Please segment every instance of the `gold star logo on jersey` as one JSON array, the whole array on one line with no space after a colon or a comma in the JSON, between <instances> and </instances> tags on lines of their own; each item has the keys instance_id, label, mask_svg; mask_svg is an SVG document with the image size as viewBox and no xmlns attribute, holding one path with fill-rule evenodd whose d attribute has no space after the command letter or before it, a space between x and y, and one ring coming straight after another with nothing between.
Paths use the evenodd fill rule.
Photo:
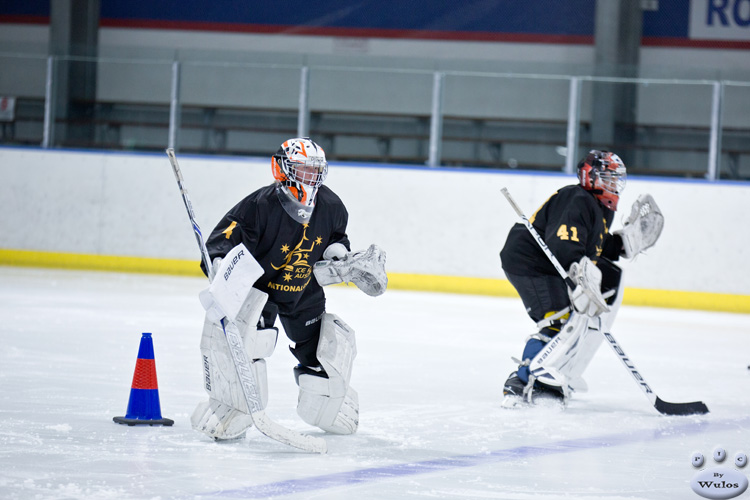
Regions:
<instances>
[{"instance_id":1,"label":"gold star logo on jersey","mask_svg":"<svg viewBox=\"0 0 750 500\"><path fill-rule=\"evenodd\" d=\"M304 229L302 237L298 244L289 252L289 245L283 245L282 252L287 254L283 262L278 266L270 264L276 270L282 269L294 273L296 268L304 268L306 271L299 269L295 272L299 274L303 273L305 278L309 276L311 267L308 261L310 254L316 246L322 244L322 238L318 237L315 241L311 242L308 247L303 248L304 243L310 241L305 234L309 224L303 224ZM303 276L295 276L296 279Z\"/></svg>"},{"instance_id":2,"label":"gold star logo on jersey","mask_svg":"<svg viewBox=\"0 0 750 500\"><path fill-rule=\"evenodd\" d=\"M285 256L282 263L278 265L271 263L271 267L275 270L284 272L280 277L279 282L269 281L267 285L269 289L287 292L300 292L305 289L311 280L312 268L309 261L313 251L317 246L322 245L322 237L318 236L315 240L311 242L306 235L309 224L303 224L304 231L300 240L293 248L286 244L282 245L280 250ZM303 280L301 283L296 280Z\"/></svg>"}]
</instances>

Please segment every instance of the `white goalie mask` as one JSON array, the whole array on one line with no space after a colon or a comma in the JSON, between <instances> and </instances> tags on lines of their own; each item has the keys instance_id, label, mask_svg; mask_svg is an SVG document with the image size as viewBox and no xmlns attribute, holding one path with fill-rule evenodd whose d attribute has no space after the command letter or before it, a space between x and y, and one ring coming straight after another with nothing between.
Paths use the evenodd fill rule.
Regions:
<instances>
[{"instance_id":1,"label":"white goalie mask","mask_svg":"<svg viewBox=\"0 0 750 500\"><path fill-rule=\"evenodd\" d=\"M282 205L290 216L300 223L308 222L314 209L317 192L327 175L328 165L323 149L309 138L293 138L284 142L272 159L272 171L277 184L277 190Z\"/></svg>"}]
</instances>

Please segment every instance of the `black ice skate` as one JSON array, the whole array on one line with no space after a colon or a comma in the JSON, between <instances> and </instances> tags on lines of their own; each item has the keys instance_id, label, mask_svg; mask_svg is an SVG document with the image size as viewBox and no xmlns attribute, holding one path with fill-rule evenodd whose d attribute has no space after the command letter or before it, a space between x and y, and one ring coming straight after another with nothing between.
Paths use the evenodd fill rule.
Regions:
<instances>
[{"instance_id":1,"label":"black ice skate","mask_svg":"<svg viewBox=\"0 0 750 500\"><path fill-rule=\"evenodd\" d=\"M537 381L533 381L533 383L525 383L518 377L517 372L513 372L506 381L503 388L503 394L504 398L501 404L502 408L515 408L528 407L536 405L547 406L565 406L566 400L562 388L547 385Z\"/></svg>"}]
</instances>

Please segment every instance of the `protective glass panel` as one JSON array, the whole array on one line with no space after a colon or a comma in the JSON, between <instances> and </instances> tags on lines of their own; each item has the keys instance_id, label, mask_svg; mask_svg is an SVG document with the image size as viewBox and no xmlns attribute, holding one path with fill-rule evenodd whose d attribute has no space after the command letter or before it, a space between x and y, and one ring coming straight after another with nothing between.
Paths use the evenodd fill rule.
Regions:
<instances>
[{"instance_id":1,"label":"protective glass panel","mask_svg":"<svg viewBox=\"0 0 750 500\"><path fill-rule=\"evenodd\" d=\"M565 164L568 109L570 82L565 78L483 76L479 74L447 74L445 79L443 132L442 137L442 165L561 171Z\"/></svg>"},{"instance_id":2,"label":"protective glass panel","mask_svg":"<svg viewBox=\"0 0 750 500\"><path fill-rule=\"evenodd\" d=\"M727 83L724 87L724 91L721 138L721 153L719 168L719 179L750 180L750 83Z\"/></svg>"},{"instance_id":3,"label":"protective glass panel","mask_svg":"<svg viewBox=\"0 0 750 500\"><path fill-rule=\"evenodd\" d=\"M283 141L297 135L300 82L300 66L294 66L263 63L222 61L194 61L185 62L181 67L179 144L181 151L209 154L241 155L271 157Z\"/></svg>"},{"instance_id":4,"label":"protective glass panel","mask_svg":"<svg viewBox=\"0 0 750 500\"><path fill-rule=\"evenodd\" d=\"M582 110L581 121L587 129L579 145L581 150L597 149L614 151L624 161L629 175L646 175L704 177L708 173L712 95L712 86L707 84L667 83L645 80L641 83L587 80L582 85Z\"/></svg>"},{"instance_id":5,"label":"protective glass panel","mask_svg":"<svg viewBox=\"0 0 750 500\"><path fill-rule=\"evenodd\" d=\"M426 164L428 153L433 76L431 72L396 68L344 67L311 67L309 100L310 116L310 136L324 148L328 161L385 162L407 164Z\"/></svg>"},{"instance_id":6,"label":"protective glass panel","mask_svg":"<svg viewBox=\"0 0 750 500\"><path fill-rule=\"evenodd\" d=\"M46 71L47 57L37 56L6 54L0 54L0 113L0 144L41 145L43 138Z\"/></svg>"}]
</instances>

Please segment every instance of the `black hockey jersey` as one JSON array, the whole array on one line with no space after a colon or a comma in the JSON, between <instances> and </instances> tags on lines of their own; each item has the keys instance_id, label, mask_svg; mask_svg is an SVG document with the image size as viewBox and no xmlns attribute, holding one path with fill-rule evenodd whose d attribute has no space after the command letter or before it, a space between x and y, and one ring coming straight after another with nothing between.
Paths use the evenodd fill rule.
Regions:
<instances>
[{"instance_id":1,"label":"black hockey jersey","mask_svg":"<svg viewBox=\"0 0 750 500\"><path fill-rule=\"evenodd\" d=\"M316 205L308 223L302 224L292 219L283 208L274 183L252 193L243 199L226 214L211 233L206 243L210 258L223 257L234 247L240 243L245 245L264 270L263 276L255 283L254 287L268 294L270 301L278 305L280 314L287 315L325 301L323 291L312 273L312 265L322 258L323 251L333 243L341 243L350 251L350 245L346 232L348 220L348 212L339 197L325 185L321 186L316 197Z\"/></svg>"},{"instance_id":2,"label":"black hockey jersey","mask_svg":"<svg viewBox=\"0 0 750 500\"><path fill-rule=\"evenodd\" d=\"M621 250L621 240L612 238L609 229L614 217L614 212L605 207L588 191L577 185L571 185L563 188L552 195L534 214L529 220L564 269L568 270L573 262L577 262L585 255L595 262L600 255L612 260L617 260ZM557 271L524 225L518 222L512 228L500 255L503 269L509 273L517 275L556 275Z\"/></svg>"}]
</instances>

